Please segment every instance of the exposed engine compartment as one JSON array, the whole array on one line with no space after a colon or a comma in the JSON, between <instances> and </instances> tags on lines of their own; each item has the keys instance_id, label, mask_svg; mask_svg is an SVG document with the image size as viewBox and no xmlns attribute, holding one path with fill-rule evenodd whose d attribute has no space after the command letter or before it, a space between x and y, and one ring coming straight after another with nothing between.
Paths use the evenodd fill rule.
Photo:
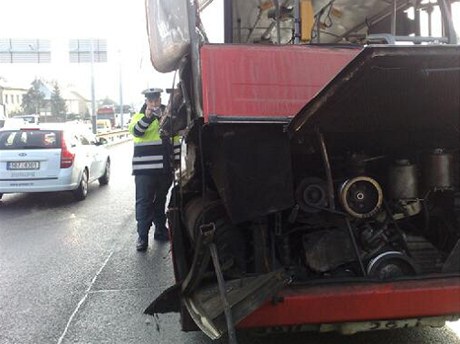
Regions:
<instances>
[{"instance_id":1,"label":"exposed engine compartment","mask_svg":"<svg viewBox=\"0 0 460 344\"><path fill-rule=\"evenodd\" d=\"M438 148L429 151L415 152L410 156L402 157L390 155L369 155L364 152L347 152L343 154L330 154L330 174L334 177L330 186L325 174L320 151L310 147L312 153L305 153L305 143L298 143L292 146L292 162L296 166L293 185L294 205L286 209L238 223L232 223L214 185L210 182L206 200L197 195L187 195L192 199L187 203L185 213L187 232L191 241L196 242L202 224L212 222L216 225L216 243L222 259L221 263L227 277L232 278L268 272L282 268L288 271L294 282L310 281L314 279L367 277L386 280L435 273L458 273L460 256L459 231L460 207L458 151ZM265 195L258 195L263 204Z\"/></svg>"},{"instance_id":2,"label":"exposed engine compartment","mask_svg":"<svg viewBox=\"0 0 460 344\"><path fill-rule=\"evenodd\" d=\"M333 79L289 124L248 124L204 125L197 120L187 138L187 177L181 180L180 194L185 209L182 220L190 243L190 260L203 225L215 224L215 238L225 276L231 279L284 269L292 279L292 283L335 278L358 278L390 280L439 273L460 273L460 238L459 113L460 61L457 47L415 47L407 54L408 48L374 47L366 49ZM212 267L208 258L209 271L202 276L212 276ZM429 91L430 97L420 98Z\"/></svg>"}]
</instances>

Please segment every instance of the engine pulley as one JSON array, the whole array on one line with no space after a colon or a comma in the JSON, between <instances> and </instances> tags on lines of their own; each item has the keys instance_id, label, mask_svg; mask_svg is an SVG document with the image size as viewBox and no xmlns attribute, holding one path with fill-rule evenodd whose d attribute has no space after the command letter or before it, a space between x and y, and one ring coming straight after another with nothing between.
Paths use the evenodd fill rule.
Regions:
<instances>
[{"instance_id":1,"label":"engine pulley","mask_svg":"<svg viewBox=\"0 0 460 344\"><path fill-rule=\"evenodd\" d=\"M415 275L419 273L419 268L412 259L405 254L401 252L397 251L389 251L382 253L370 261L367 267L367 272L368 276L375 277L383 280L391 278L407 276L411 276Z\"/></svg>"},{"instance_id":2,"label":"engine pulley","mask_svg":"<svg viewBox=\"0 0 460 344\"><path fill-rule=\"evenodd\" d=\"M316 213L320 211L327 206L327 190L325 181L319 178L313 177L307 177L301 181L296 190L296 200L302 210L308 213Z\"/></svg>"},{"instance_id":3,"label":"engine pulley","mask_svg":"<svg viewBox=\"0 0 460 344\"><path fill-rule=\"evenodd\" d=\"M383 194L382 189L378 182L371 178L366 176L359 176L348 180L343 183L339 191L339 201L346 212L356 218L368 218L373 216L380 210L383 200Z\"/></svg>"}]
</instances>

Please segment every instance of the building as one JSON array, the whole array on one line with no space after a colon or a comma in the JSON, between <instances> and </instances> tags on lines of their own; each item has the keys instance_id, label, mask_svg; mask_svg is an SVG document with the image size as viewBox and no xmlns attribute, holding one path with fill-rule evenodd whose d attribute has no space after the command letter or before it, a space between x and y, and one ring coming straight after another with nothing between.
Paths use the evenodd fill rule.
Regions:
<instances>
[{"instance_id":1,"label":"building","mask_svg":"<svg viewBox=\"0 0 460 344\"><path fill-rule=\"evenodd\" d=\"M90 115L89 109L90 109L91 100L86 98L76 91L67 89L62 92L62 96L66 103L67 109L67 113L69 114Z\"/></svg>"},{"instance_id":2,"label":"building","mask_svg":"<svg viewBox=\"0 0 460 344\"><path fill-rule=\"evenodd\" d=\"M28 88L9 85L0 82L0 119L10 117L16 113L22 113L22 104L23 96L28 92ZM83 96L78 92L74 90L60 87L61 95L65 102L67 110L67 114L75 116L76 115L81 117L89 114L89 110L91 101ZM54 88L54 86L50 83L39 80L40 84L39 90L44 96L45 105L37 111L40 116L49 117L51 116L50 103Z\"/></svg>"},{"instance_id":3,"label":"building","mask_svg":"<svg viewBox=\"0 0 460 344\"><path fill-rule=\"evenodd\" d=\"M89 106L91 101L83 96L78 92L69 88L66 88L59 85L60 95L65 102L67 110L66 114L70 115L82 117L89 114ZM51 117L51 100L54 90L54 83L40 80L40 92L44 94L45 106L39 110L41 116Z\"/></svg>"},{"instance_id":4,"label":"building","mask_svg":"<svg viewBox=\"0 0 460 344\"><path fill-rule=\"evenodd\" d=\"M0 117L10 117L10 115L21 111L22 99L23 95L27 93L27 89L21 87L8 85L0 81Z\"/></svg>"}]
</instances>

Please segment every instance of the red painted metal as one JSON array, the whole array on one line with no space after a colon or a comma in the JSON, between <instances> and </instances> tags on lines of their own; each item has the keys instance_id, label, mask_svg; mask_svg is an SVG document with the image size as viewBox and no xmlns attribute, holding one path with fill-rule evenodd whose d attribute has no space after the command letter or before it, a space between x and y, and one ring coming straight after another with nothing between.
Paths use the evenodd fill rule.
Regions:
<instances>
[{"instance_id":1,"label":"red painted metal","mask_svg":"<svg viewBox=\"0 0 460 344\"><path fill-rule=\"evenodd\" d=\"M267 117L285 117L294 115L348 63L360 52L362 48L338 48L314 46L293 46L221 45L204 45L201 49L201 58L203 105L205 121L209 120L210 116Z\"/></svg>"},{"instance_id":2,"label":"red painted metal","mask_svg":"<svg viewBox=\"0 0 460 344\"><path fill-rule=\"evenodd\" d=\"M286 289L279 295L284 299L276 304L268 303L251 314L237 326L242 328L257 327L288 326L293 325L350 322L361 321L401 319L460 314L460 278L451 278L371 284L328 285L309 287L298 287Z\"/></svg>"}]
</instances>

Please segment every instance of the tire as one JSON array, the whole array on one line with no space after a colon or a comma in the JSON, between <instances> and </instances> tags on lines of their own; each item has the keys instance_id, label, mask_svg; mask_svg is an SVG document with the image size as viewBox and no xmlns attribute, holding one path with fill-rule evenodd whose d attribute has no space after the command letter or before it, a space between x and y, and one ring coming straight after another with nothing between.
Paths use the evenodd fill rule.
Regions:
<instances>
[{"instance_id":1,"label":"tire","mask_svg":"<svg viewBox=\"0 0 460 344\"><path fill-rule=\"evenodd\" d=\"M3 195L3 193L0 193L0 201L2 199Z\"/></svg>"},{"instance_id":2,"label":"tire","mask_svg":"<svg viewBox=\"0 0 460 344\"><path fill-rule=\"evenodd\" d=\"M110 179L110 160L107 160L104 173L98 180L100 186L103 186L108 184Z\"/></svg>"},{"instance_id":3,"label":"tire","mask_svg":"<svg viewBox=\"0 0 460 344\"><path fill-rule=\"evenodd\" d=\"M81 201L85 199L87 197L88 189L88 173L86 169L85 169L82 174L82 177L80 183L78 187L73 193L74 193L74 197L77 201Z\"/></svg>"}]
</instances>

